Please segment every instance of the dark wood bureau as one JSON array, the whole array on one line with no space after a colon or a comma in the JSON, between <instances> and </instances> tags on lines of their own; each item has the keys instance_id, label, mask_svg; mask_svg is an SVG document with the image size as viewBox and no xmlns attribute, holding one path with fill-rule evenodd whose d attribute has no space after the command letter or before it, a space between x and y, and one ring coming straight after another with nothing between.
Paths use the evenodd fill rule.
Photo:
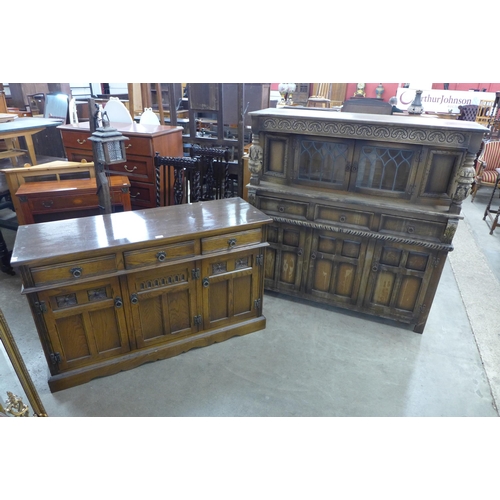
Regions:
<instances>
[{"instance_id":1,"label":"dark wood bureau","mask_svg":"<svg viewBox=\"0 0 500 500\"><path fill-rule=\"evenodd\" d=\"M133 368L147 362L174 356L195 347L200 347L265 328L263 305L264 248L268 245L266 231L270 218L240 198L212 201L20 226L16 237L11 262L19 271L51 373L49 384L51 390L56 391L87 382L93 378Z\"/></svg>"},{"instance_id":2,"label":"dark wood bureau","mask_svg":"<svg viewBox=\"0 0 500 500\"><path fill-rule=\"evenodd\" d=\"M110 166L110 170L116 174L126 175L129 179L131 184L130 196L133 210L173 204L173 186L166 187L163 177L160 182L160 192L156 194L156 175L154 163L154 158L156 151L162 156L183 157L182 127L155 125L142 125L135 123L133 124L112 124L115 128L128 138L125 144L127 158L126 162ZM58 127L61 133L64 146L68 160L78 162L82 160L93 161L92 143L89 139L90 135L89 122L84 122L74 125L62 125Z\"/></svg>"},{"instance_id":3,"label":"dark wood bureau","mask_svg":"<svg viewBox=\"0 0 500 500\"><path fill-rule=\"evenodd\" d=\"M416 332L423 332L448 252L453 249L452 240L459 221L462 201L468 196L474 176L474 161L486 129L476 123L421 117L402 117L353 113L338 113L320 110L268 109L251 113L253 138L249 153L250 183L248 189L249 202L273 218L274 223L268 228L269 247L266 251L265 287L279 292L411 324Z\"/></svg>"}]
</instances>

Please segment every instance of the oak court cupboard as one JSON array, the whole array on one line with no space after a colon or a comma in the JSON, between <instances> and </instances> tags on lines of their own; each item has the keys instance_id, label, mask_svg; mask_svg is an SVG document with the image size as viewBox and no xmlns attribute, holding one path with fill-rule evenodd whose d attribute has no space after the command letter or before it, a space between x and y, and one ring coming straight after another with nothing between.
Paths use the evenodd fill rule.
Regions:
<instances>
[{"instance_id":1,"label":"oak court cupboard","mask_svg":"<svg viewBox=\"0 0 500 500\"><path fill-rule=\"evenodd\" d=\"M266 289L414 325L414 332L423 332L448 252L453 249L452 240L460 218L461 203L468 196L474 176L474 162L486 128L473 122L440 119L421 116L397 116L301 109L268 109L251 112L252 126L252 143L249 152L250 183L247 187L249 202L274 219L268 230L264 283Z\"/></svg>"}]
</instances>

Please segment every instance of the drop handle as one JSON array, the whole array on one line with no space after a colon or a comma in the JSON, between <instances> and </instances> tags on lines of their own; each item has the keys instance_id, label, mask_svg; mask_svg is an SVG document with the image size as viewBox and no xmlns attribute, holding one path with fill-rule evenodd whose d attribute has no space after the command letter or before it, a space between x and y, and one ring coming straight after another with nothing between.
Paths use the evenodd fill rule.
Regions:
<instances>
[{"instance_id":1,"label":"drop handle","mask_svg":"<svg viewBox=\"0 0 500 500\"><path fill-rule=\"evenodd\" d=\"M161 251L156 254L156 256L158 261L161 262L165 261L166 257L166 253L165 251Z\"/></svg>"},{"instance_id":2,"label":"drop handle","mask_svg":"<svg viewBox=\"0 0 500 500\"><path fill-rule=\"evenodd\" d=\"M131 169L126 165L125 164L123 168L128 172L131 173L135 171L136 169L137 171L137 166L135 166Z\"/></svg>"},{"instance_id":3,"label":"drop handle","mask_svg":"<svg viewBox=\"0 0 500 500\"><path fill-rule=\"evenodd\" d=\"M114 303L116 308L121 308L123 304L123 302L121 298L122 297L116 297Z\"/></svg>"},{"instance_id":4,"label":"drop handle","mask_svg":"<svg viewBox=\"0 0 500 500\"><path fill-rule=\"evenodd\" d=\"M83 272L83 270L81 267L78 267L70 269L70 273L72 274L74 278L78 278L82 276Z\"/></svg>"},{"instance_id":5,"label":"drop handle","mask_svg":"<svg viewBox=\"0 0 500 500\"><path fill-rule=\"evenodd\" d=\"M206 276L205 278L203 278L202 282L202 286L206 288L209 286L209 280Z\"/></svg>"},{"instance_id":6,"label":"drop handle","mask_svg":"<svg viewBox=\"0 0 500 500\"><path fill-rule=\"evenodd\" d=\"M231 248L233 248L236 244L237 241L236 238L232 238L228 239L228 246Z\"/></svg>"},{"instance_id":7,"label":"drop handle","mask_svg":"<svg viewBox=\"0 0 500 500\"><path fill-rule=\"evenodd\" d=\"M86 139L80 140L82 139L77 139L77 143L81 145L84 145L82 144L86 143Z\"/></svg>"},{"instance_id":8,"label":"drop handle","mask_svg":"<svg viewBox=\"0 0 500 500\"><path fill-rule=\"evenodd\" d=\"M45 208L50 208L52 207L54 202L52 201L54 200L49 200L47 201L42 201L42 206Z\"/></svg>"},{"instance_id":9,"label":"drop handle","mask_svg":"<svg viewBox=\"0 0 500 500\"><path fill-rule=\"evenodd\" d=\"M130 299L131 303L135 305L136 304L139 302L138 295L136 293L132 293Z\"/></svg>"}]
</instances>

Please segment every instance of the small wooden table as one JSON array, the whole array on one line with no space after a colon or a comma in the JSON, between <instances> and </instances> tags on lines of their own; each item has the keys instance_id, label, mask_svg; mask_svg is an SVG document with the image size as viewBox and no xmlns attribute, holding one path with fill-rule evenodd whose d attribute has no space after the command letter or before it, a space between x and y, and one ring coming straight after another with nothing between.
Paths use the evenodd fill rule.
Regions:
<instances>
[{"instance_id":1,"label":"small wooden table","mask_svg":"<svg viewBox=\"0 0 500 500\"><path fill-rule=\"evenodd\" d=\"M13 165L17 167L17 157L27 153L33 166L37 163L32 136L48 127L54 127L61 124L61 120L48 119L44 118L35 118L27 117L25 118L18 118L14 120L0 124L0 140L5 140L7 147L7 151L0 152L0 159L6 158L10 158ZM27 147L27 151L19 149L19 145L18 141L19 137L24 137Z\"/></svg>"},{"instance_id":2,"label":"small wooden table","mask_svg":"<svg viewBox=\"0 0 500 500\"><path fill-rule=\"evenodd\" d=\"M97 193L97 185L95 177L88 179L76 179L61 181L28 182L20 186L16 193L21 208L24 224L28 224L80 217L99 214L99 201ZM123 211L131 211L130 192L129 193L130 183L126 176L110 176L109 182L112 205L123 207Z\"/></svg>"}]
</instances>

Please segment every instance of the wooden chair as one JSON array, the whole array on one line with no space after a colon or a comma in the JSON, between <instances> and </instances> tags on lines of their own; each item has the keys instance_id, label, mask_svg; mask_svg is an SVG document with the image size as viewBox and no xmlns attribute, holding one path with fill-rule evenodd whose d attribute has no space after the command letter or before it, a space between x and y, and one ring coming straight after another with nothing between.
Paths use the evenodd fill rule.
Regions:
<instances>
[{"instance_id":1,"label":"wooden chair","mask_svg":"<svg viewBox=\"0 0 500 500\"><path fill-rule=\"evenodd\" d=\"M489 126L491 118L491 113L493 109L494 105L494 101L490 100L481 100L478 106L475 121L480 124L487 127Z\"/></svg>"},{"instance_id":2,"label":"wooden chair","mask_svg":"<svg viewBox=\"0 0 500 500\"><path fill-rule=\"evenodd\" d=\"M331 83L318 83L313 96L309 96L307 103L307 107L317 107L328 108L331 106L331 102L330 98L331 94Z\"/></svg>"},{"instance_id":3,"label":"wooden chair","mask_svg":"<svg viewBox=\"0 0 500 500\"><path fill-rule=\"evenodd\" d=\"M471 202L474 202L475 197L480 187L485 186L496 187L499 183L499 173L496 169L500 169L500 141L490 141L485 143L481 153L476 161L476 169L474 183L471 192Z\"/></svg>"},{"instance_id":4,"label":"wooden chair","mask_svg":"<svg viewBox=\"0 0 500 500\"><path fill-rule=\"evenodd\" d=\"M235 181L229 173L229 151L224 148L209 148L193 145L191 148L190 157L163 157L157 154L155 157L156 177L157 207L161 205L161 182L162 176L167 186L173 186L173 196L168 198L173 200L173 204L191 203L232 197L236 196ZM161 173L161 168L166 169Z\"/></svg>"}]
</instances>

